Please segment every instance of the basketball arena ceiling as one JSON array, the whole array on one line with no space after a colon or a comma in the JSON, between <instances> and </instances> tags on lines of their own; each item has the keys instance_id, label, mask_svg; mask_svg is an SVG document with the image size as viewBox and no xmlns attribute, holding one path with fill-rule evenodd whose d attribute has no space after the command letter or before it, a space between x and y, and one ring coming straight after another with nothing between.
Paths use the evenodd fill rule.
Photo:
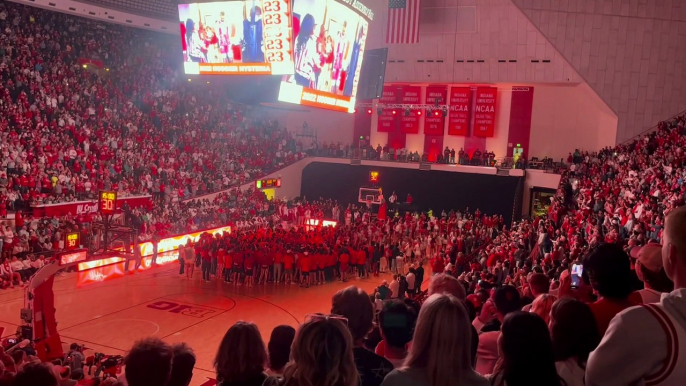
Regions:
<instances>
[{"instance_id":1,"label":"basketball arena ceiling","mask_svg":"<svg viewBox=\"0 0 686 386\"><path fill-rule=\"evenodd\" d=\"M178 21L178 7L177 9L178 0L76 0L83 3L95 5L136 15L145 16L161 20L172 21Z\"/></svg>"}]
</instances>

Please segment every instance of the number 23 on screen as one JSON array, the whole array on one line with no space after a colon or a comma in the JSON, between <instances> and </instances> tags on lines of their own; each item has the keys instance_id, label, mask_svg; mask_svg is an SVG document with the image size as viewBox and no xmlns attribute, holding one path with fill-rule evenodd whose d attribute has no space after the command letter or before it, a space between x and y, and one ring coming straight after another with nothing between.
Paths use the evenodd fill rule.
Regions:
<instances>
[{"instance_id":1,"label":"number 23 on screen","mask_svg":"<svg viewBox=\"0 0 686 386\"><path fill-rule=\"evenodd\" d=\"M281 2L279 1L265 1L264 4L264 11L267 12L277 12L281 11Z\"/></svg>"}]
</instances>

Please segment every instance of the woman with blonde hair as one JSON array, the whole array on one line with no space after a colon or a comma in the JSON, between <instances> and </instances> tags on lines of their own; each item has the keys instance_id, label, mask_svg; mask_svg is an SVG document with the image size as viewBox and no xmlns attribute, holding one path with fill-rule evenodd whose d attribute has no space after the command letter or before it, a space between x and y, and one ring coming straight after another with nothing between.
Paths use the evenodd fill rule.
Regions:
<instances>
[{"instance_id":1,"label":"woman with blonde hair","mask_svg":"<svg viewBox=\"0 0 686 386\"><path fill-rule=\"evenodd\" d=\"M554 295L545 294L541 294L534 300L531 307L530 312L539 315L545 322L547 326L550 321L550 316L553 305L557 299Z\"/></svg>"},{"instance_id":2,"label":"woman with blonde hair","mask_svg":"<svg viewBox=\"0 0 686 386\"><path fill-rule=\"evenodd\" d=\"M427 299L420 310L410 351L402 367L393 371L384 379L382 386L450 386L454 385L469 386L475 385L480 386L490 385L487 380L473 370L470 350L472 337L471 325L465 307L456 297L446 294L434 294Z\"/></svg>"},{"instance_id":3,"label":"woman with blonde hair","mask_svg":"<svg viewBox=\"0 0 686 386\"><path fill-rule=\"evenodd\" d=\"M260 333L256 325L250 322L238 321L227 332L221 342L214 361L214 365L219 386L271 386L277 383L276 379L268 376L264 371L267 360L267 352Z\"/></svg>"},{"instance_id":4,"label":"woman with blonde hair","mask_svg":"<svg viewBox=\"0 0 686 386\"><path fill-rule=\"evenodd\" d=\"M292 345L290 362L285 366L281 386L358 386L359 378L353 355L353 341L352 336L345 323L345 318L320 315L313 315L299 328Z\"/></svg>"}]
</instances>

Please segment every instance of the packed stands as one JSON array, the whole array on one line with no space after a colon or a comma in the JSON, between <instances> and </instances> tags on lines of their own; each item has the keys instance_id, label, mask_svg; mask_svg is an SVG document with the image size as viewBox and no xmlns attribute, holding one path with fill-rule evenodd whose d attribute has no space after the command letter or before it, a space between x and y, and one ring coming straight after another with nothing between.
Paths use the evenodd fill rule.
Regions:
<instances>
[{"instance_id":1,"label":"packed stands","mask_svg":"<svg viewBox=\"0 0 686 386\"><path fill-rule=\"evenodd\" d=\"M686 116L661 123L657 130L625 144L595 152L573 152L547 217L522 220L508 229L500 217L469 211L391 216L351 206L345 209L330 201L291 203L265 200L258 192L233 189L211 201L180 202L185 198L237 185L300 158L292 138L268 120L250 116L249 108L234 105L175 78L175 69L149 40L133 40L130 31L4 3L0 16L2 43L2 158L6 173L0 183L5 208L20 210L35 202L69 201L103 188L117 189L122 195L148 193L157 198L154 208L134 208L125 219L140 227L144 235L172 233L232 222L238 231L215 240L205 235L198 244L185 246L179 272L191 279L193 267L201 265L203 281L218 280L250 285L285 282L308 286L390 271L395 275L369 295L354 285L333 295L331 315L314 315L290 335L285 362L275 365L276 351L266 347L255 324L239 321L225 333L213 365L222 384L326 384L332 373L343 386L427 384L574 385L680 384L684 378L684 357L675 354L684 329L683 302L686 273L686 211L684 207ZM192 349L151 338L136 342L123 362L128 386L188 384L195 359ZM84 376L84 363L71 361L53 365L37 363L29 343L2 357L1 381L14 386L56 383ZM63 223L58 220L27 219L18 236L4 229L3 254L16 256L26 241L46 250L53 247ZM10 285L24 280L36 266L5 260L1 278ZM77 61L85 50L98 51L110 75L93 73ZM306 227L308 218L330 218L340 222L337 228ZM433 272L428 290L421 292L426 261ZM232 364L239 358L251 361L238 370ZM66 226L79 227L90 219L80 219ZM133 52L145 52L145 58L128 56ZM322 351L320 341L326 337L328 346Z\"/></svg>"}]
</instances>

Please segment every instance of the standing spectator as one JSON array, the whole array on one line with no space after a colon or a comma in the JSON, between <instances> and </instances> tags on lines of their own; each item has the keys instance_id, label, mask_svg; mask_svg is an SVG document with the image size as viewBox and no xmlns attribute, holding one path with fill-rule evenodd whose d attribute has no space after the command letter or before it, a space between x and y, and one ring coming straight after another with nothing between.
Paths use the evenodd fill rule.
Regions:
<instances>
[{"instance_id":1,"label":"standing spectator","mask_svg":"<svg viewBox=\"0 0 686 386\"><path fill-rule=\"evenodd\" d=\"M376 353L384 357L390 361L395 368L400 368L404 362L408 354L407 347L412 338L417 318L417 315L413 308L406 303L400 300L389 300L383 304L382 308L379 314L379 324L382 340L377 346Z\"/></svg>"},{"instance_id":2,"label":"standing spectator","mask_svg":"<svg viewBox=\"0 0 686 386\"><path fill-rule=\"evenodd\" d=\"M477 361L476 370L481 374L489 374L493 372L496 363L500 356L498 345L501 333L501 326L507 314L520 310L520 299L519 292L513 286L505 286L496 291L494 298L486 301L479 316L473 322L474 326L480 334L479 337L479 345L477 351Z\"/></svg>"},{"instance_id":3,"label":"standing spectator","mask_svg":"<svg viewBox=\"0 0 686 386\"><path fill-rule=\"evenodd\" d=\"M674 288L674 284L667 275L663 266L661 253L662 245L655 243L650 243L642 247L636 247L632 248L630 253L631 257L635 259L635 269L638 279L644 283L644 289L639 291L643 304L656 303L660 301L662 294L671 292Z\"/></svg>"},{"instance_id":4,"label":"standing spectator","mask_svg":"<svg viewBox=\"0 0 686 386\"><path fill-rule=\"evenodd\" d=\"M473 370L470 351L471 337L468 314L462 303L455 297L445 294L436 294L429 297L420 310L411 348L403 366L391 372L383 382L383 386L427 386L474 385L485 386L489 384L487 380Z\"/></svg>"},{"instance_id":5,"label":"standing spectator","mask_svg":"<svg viewBox=\"0 0 686 386\"><path fill-rule=\"evenodd\" d=\"M594 317L588 305L580 301L570 298L564 298L555 302L551 311L549 325L558 375L564 380L567 386L584 386L585 371L589 354L598 346L600 339Z\"/></svg>"},{"instance_id":6,"label":"standing spectator","mask_svg":"<svg viewBox=\"0 0 686 386\"><path fill-rule=\"evenodd\" d=\"M589 357L586 375L586 384L592 386L601 385L606 386L637 384L681 385L686 377L686 344L686 321L683 310L686 310L686 223L686 207L681 207L670 212L666 218L662 244L662 254L665 271L674 284L674 291L662 297L660 302L627 309L617 314L612 320L599 346Z\"/></svg>"},{"instance_id":7,"label":"standing spectator","mask_svg":"<svg viewBox=\"0 0 686 386\"><path fill-rule=\"evenodd\" d=\"M170 378L171 372L173 354L172 349L168 344L157 338L148 337L135 342L124 361L125 369L125 378L128 386L166 386Z\"/></svg>"},{"instance_id":8,"label":"standing spectator","mask_svg":"<svg viewBox=\"0 0 686 386\"><path fill-rule=\"evenodd\" d=\"M399 289L400 285L399 281L398 276L397 274L394 274L391 282L390 283L388 288L389 288L391 292L390 297L392 299L398 298L399 294Z\"/></svg>"},{"instance_id":9,"label":"standing spectator","mask_svg":"<svg viewBox=\"0 0 686 386\"><path fill-rule=\"evenodd\" d=\"M44 363L29 364L19 371L11 384L13 386L58 386L58 380L52 367L52 365Z\"/></svg>"},{"instance_id":10,"label":"standing spectator","mask_svg":"<svg viewBox=\"0 0 686 386\"><path fill-rule=\"evenodd\" d=\"M265 373L264 369L267 362L267 353L259 331L255 324L248 322L238 321L227 332L221 342L214 361L214 366L217 373L217 380L220 386L261 386L276 385L276 380Z\"/></svg>"},{"instance_id":11,"label":"standing spectator","mask_svg":"<svg viewBox=\"0 0 686 386\"><path fill-rule=\"evenodd\" d=\"M289 362L291 348L296 332L293 327L286 325L281 325L274 328L271 334L268 345L269 365L267 371L270 375L282 375L285 365Z\"/></svg>"},{"instance_id":12,"label":"standing spectator","mask_svg":"<svg viewBox=\"0 0 686 386\"><path fill-rule=\"evenodd\" d=\"M541 318L534 314L517 311L507 315L503 322L502 331L502 336L499 340L499 348L502 354L502 361L491 377L491 385L497 386L564 385L557 373L554 361L552 345L549 330Z\"/></svg>"},{"instance_id":13,"label":"standing spectator","mask_svg":"<svg viewBox=\"0 0 686 386\"><path fill-rule=\"evenodd\" d=\"M616 244L603 244L590 254L584 265L584 273L587 273L591 286L599 294L599 299L589 305L595 317L598 328L600 334L604 334L612 318L624 309L637 305L640 301L639 295L633 291L633 280L629 256Z\"/></svg>"},{"instance_id":14,"label":"standing spectator","mask_svg":"<svg viewBox=\"0 0 686 386\"><path fill-rule=\"evenodd\" d=\"M555 296L547 294L542 294L537 297L532 304L530 312L536 314L543 319L547 326L550 320L550 316L553 305L557 299Z\"/></svg>"},{"instance_id":15,"label":"standing spectator","mask_svg":"<svg viewBox=\"0 0 686 386\"><path fill-rule=\"evenodd\" d=\"M371 330L373 325L374 309L370 298L366 292L359 288L354 286L350 286L337 292L332 299L332 306L331 313L337 315L347 318L348 322L348 328L352 334L354 345L353 352L356 364L360 377L360 386L379 386L382 382L387 374L393 369L393 365L386 359L368 350L363 347L363 340Z\"/></svg>"},{"instance_id":16,"label":"standing spectator","mask_svg":"<svg viewBox=\"0 0 686 386\"><path fill-rule=\"evenodd\" d=\"M291 360L284 370L283 386L302 386L306 385L327 386L357 386L361 384L353 353L353 339L345 324L335 316L313 315L299 328L292 346Z\"/></svg>"},{"instance_id":17,"label":"standing spectator","mask_svg":"<svg viewBox=\"0 0 686 386\"><path fill-rule=\"evenodd\" d=\"M194 351L186 343L177 343L172 346L173 355L172 370L169 382L166 386L188 386L190 383L193 375L193 371L196 361L196 357Z\"/></svg>"}]
</instances>

